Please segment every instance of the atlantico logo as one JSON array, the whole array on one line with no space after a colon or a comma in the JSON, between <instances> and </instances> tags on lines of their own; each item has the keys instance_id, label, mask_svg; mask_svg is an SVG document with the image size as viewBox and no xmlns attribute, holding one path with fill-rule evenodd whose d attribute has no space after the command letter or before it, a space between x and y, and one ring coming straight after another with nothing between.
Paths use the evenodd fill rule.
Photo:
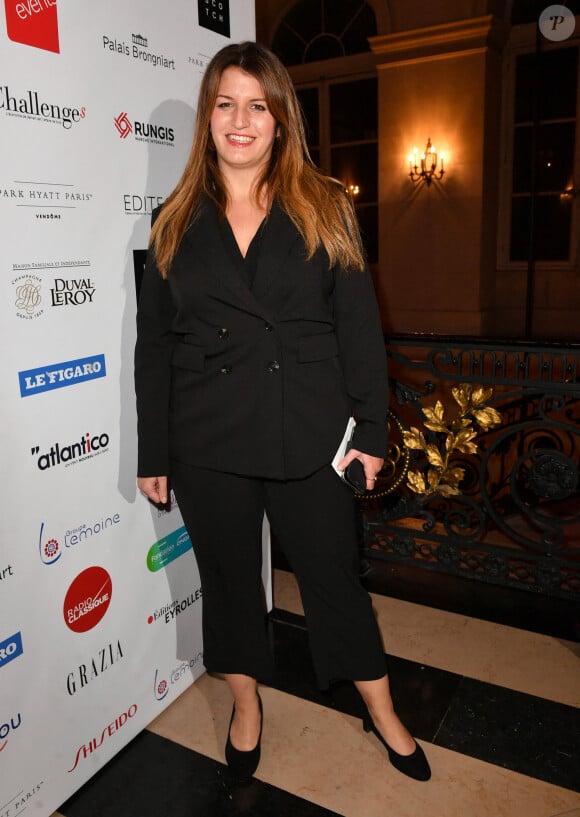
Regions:
<instances>
[{"instance_id":1,"label":"atlantico logo","mask_svg":"<svg viewBox=\"0 0 580 817\"><path fill-rule=\"evenodd\" d=\"M57 11L57 0L4 0L8 36L12 41L56 53L60 53Z\"/></svg>"},{"instance_id":2,"label":"atlantico logo","mask_svg":"<svg viewBox=\"0 0 580 817\"><path fill-rule=\"evenodd\" d=\"M107 611L111 601L112 591L112 581L108 572L100 566L92 566L81 572L71 584L66 594L63 606L63 614L66 625L74 632L83 633L95 627L102 619Z\"/></svg>"},{"instance_id":3,"label":"atlantico logo","mask_svg":"<svg viewBox=\"0 0 580 817\"><path fill-rule=\"evenodd\" d=\"M38 393L74 385L90 380L106 377L106 367L104 353L94 356L62 362L48 366L22 371L18 373L21 397L26 397Z\"/></svg>"},{"instance_id":4,"label":"atlantico logo","mask_svg":"<svg viewBox=\"0 0 580 817\"><path fill-rule=\"evenodd\" d=\"M13 116L50 123L57 124L68 130L86 117L86 107L79 108L42 101L38 91L28 90L24 96L19 97L11 94L8 86L0 86L0 110L5 111L6 115Z\"/></svg>"},{"instance_id":5,"label":"atlantico logo","mask_svg":"<svg viewBox=\"0 0 580 817\"><path fill-rule=\"evenodd\" d=\"M19 712L17 716L10 717L6 722L0 725L0 753L6 748L10 734L20 727L22 720L21 714Z\"/></svg>"},{"instance_id":6,"label":"atlantico logo","mask_svg":"<svg viewBox=\"0 0 580 817\"><path fill-rule=\"evenodd\" d=\"M173 128L160 124L146 123L135 120L131 121L127 112L121 112L118 116L114 118L114 125L121 139L126 139L130 134L134 132L134 139L138 141L172 147L174 146L174 132Z\"/></svg>"},{"instance_id":7,"label":"atlantico logo","mask_svg":"<svg viewBox=\"0 0 580 817\"><path fill-rule=\"evenodd\" d=\"M54 442L48 452L40 453L40 446L31 447L31 455L35 458L38 454L37 466L41 472L60 465L67 467L107 452L109 443L109 435L105 433L92 435L88 431L79 441L65 445Z\"/></svg>"}]
</instances>

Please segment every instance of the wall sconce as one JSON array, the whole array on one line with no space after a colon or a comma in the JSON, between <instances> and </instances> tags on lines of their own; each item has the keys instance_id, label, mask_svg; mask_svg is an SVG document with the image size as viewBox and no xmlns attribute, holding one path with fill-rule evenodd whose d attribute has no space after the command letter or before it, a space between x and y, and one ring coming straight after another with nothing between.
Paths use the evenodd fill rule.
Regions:
<instances>
[{"instance_id":1,"label":"wall sconce","mask_svg":"<svg viewBox=\"0 0 580 817\"><path fill-rule=\"evenodd\" d=\"M419 157L416 147L413 150L413 154L409 156L409 176L414 183L422 179L426 184L430 185L432 179L440 180L443 176L445 172L443 155L438 157L436 149L431 143L430 137L428 138L424 154ZM438 158L440 161L440 167L439 172L437 172Z\"/></svg>"},{"instance_id":2,"label":"wall sconce","mask_svg":"<svg viewBox=\"0 0 580 817\"><path fill-rule=\"evenodd\" d=\"M358 196L360 192L360 188L358 185L354 184L349 184L346 188L347 193L353 201Z\"/></svg>"}]
</instances>

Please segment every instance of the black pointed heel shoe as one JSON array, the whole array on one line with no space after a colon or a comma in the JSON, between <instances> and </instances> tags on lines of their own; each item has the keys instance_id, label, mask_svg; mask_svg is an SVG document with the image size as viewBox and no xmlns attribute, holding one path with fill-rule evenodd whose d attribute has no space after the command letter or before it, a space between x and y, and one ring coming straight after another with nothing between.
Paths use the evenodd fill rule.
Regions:
<instances>
[{"instance_id":1,"label":"black pointed heel shoe","mask_svg":"<svg viewBox=\"0 0 580 817\"><path fill-rule=\"evenodd\" d=\"M261 743L263 720L262 700L258 694L259 709L260 713L260 729L257 743L254 749L246 751L237 749L232 745L230 737L230 732L235 712L235 703L232 709L232 713L228 730L228 735L225 750L225 755L230 777L234 782L239 783L247 782L251 779L257 768L260 760L261 750Z\"/></svg>"},{"instance_id":2,"label":"black pointed heel shoe","mask_svg":"<svg viewBox=\"0 0 580 817\"><path fill-rule=\"evenodd\" d=\"M396 752L389 746L375 726L369 714L368 715L363 718L363 727L365 732L371 732L375 735L385 748L388 754L389 759L393 767L403 774L413 779L420 781L426 781L430 779L431 775L431 770L426 757L421 747L415 741L415 749L413 753L409 755L402 755Z\"/></svg>"}]
</instances>

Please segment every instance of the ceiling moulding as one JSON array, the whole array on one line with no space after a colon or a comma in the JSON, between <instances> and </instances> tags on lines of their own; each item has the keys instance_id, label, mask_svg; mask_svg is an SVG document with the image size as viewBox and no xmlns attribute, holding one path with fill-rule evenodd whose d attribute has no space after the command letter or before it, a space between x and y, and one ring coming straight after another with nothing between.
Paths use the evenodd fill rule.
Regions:
<instances>
[{"instance_id":1,"label":"ceiling moulding","mask_svg":"<svg viewBox=\"0 0 580 817\"><path fill-rule=\"evenodd\" d=\"M469 19L377 36L369 38L369 43L378 60L378 67L385 68L395 65L440 59L447 59L468 54L477 53L490 49L500 51L507 39L510 27L492 15L482 17Z\"/></svg>"}]
</instances>

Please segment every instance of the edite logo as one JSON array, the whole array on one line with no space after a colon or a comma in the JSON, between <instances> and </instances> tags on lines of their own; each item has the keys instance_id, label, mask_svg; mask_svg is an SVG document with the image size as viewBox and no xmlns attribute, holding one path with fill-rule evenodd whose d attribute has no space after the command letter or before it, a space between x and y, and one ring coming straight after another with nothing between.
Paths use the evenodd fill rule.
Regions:
<instances>
[{"instance_id":1,"label":"edite logo","mask_svg":"<svg viewBox=\"0 0 580 817\"><path fill-rule=\"evenodd\" d=\"M60 54L57 12L57 0L4 0L8 38L15 42Z\"/></svg>"},{"instance_id":2,"label":"edite logo","mask_svg":"<svg viewBox=\"0 0 580 817\"><path fill-rule=\"evenodd\" d=\"M86 632L96 626L102 619L107 611L110 604L112 593L112 581L108 572L100 566L92 566L81 572L73 581L66 594L63 607L63 613L66 625L73 631L79 633Z\"/></svg>"},{"instance_id":3,"label":"edite logo","mask_svg":"<svg viewBox=\"0 0 580 817\"><path fill-rule=\"evenodd\" d=\"M151 572L155 572L163 568L168 564L186 553L191 551L192 547L190 538L184 525L183 526L157 542L149 550L147 556L147 567Z\"/></svg>"}]
</instances>

